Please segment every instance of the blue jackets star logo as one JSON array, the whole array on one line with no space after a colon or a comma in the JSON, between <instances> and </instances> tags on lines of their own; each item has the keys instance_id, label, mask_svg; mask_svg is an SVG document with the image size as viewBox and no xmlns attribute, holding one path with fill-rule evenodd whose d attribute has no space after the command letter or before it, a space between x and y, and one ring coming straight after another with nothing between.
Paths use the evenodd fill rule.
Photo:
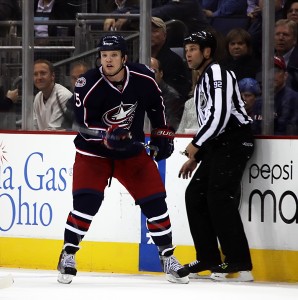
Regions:
<instances>
[{"instance_id":1,"label":"blue jackets star logo","mask_svg":"<svg viewBox=\"0 0 298 300\"><path fill-rule=\"evenodd\" d=\"M115 125L128 129L130 129L137 106L137 102L134 104L124 104L122 103L118 106L108 111L103 115L103 119L104 123L108 125L108 126Z\"/></svg>"}]
</instances>

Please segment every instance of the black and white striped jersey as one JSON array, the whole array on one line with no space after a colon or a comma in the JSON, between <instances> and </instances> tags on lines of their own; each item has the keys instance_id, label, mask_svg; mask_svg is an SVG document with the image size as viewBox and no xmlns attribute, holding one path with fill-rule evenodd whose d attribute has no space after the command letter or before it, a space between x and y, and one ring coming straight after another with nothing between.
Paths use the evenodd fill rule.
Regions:
<instances>
[{"instance_id":1,"label":"black and white striped jersey","mask_svg":"<svg viewBox=\"0 0 298 300\"><path fill-rule=\"evenodd\" d=\"M207 141L216 137L225 131L232 124L236 127L251 123L252 119L248 116L244 107L244 103L241 97L235 74L234 73L223 68L217 62L212 62L204 71L200 77L197 84L194 95L194 99L196 107L199 129L192 143L197 146L200 146Z\"/></svg>"}]
</instances>

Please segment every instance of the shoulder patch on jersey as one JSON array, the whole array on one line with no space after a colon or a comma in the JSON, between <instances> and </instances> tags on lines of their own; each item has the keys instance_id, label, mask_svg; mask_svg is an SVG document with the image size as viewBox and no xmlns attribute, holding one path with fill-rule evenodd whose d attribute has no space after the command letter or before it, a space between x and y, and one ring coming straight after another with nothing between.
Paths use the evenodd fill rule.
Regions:
<instances>
[{"instance_id":1,"label":"shoulder patch on jersey","mask_svg":"<svg viewBox=\"0 0 298 300\"><path fill-rule=\"evenodd\" d=\"M81 87L85 86L86 82L86 78L85 77L81 77L79 78L78 78L75 84L75 87Z\"/></svg>"}]
</instances>

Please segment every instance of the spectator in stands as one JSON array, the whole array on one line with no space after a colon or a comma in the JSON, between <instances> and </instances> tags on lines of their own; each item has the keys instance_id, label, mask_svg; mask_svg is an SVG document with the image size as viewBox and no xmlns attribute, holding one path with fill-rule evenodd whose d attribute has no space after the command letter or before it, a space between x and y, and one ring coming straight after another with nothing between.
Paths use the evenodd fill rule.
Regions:
<instances>
[{"instance_id":1,"label":"spectator in stands","mask_svg":"<svg viewBox=\"0 0 298 300\"><path fill-rule=\"evenodd\" d=\"M160 61L152 57L151 58L151 63L150 65L153 70L155 74L155 78L158 85L162 92L162 96L164 101L165 108L165 112L167 123L170 126L176 131L180 123L184 108L185 98L180 95L174 88L166 83L163 79L163 69Z\"/></svg>"},{"instance_id":2,"label":"spectator in stands","mask_svg":"<svg viewBox=\"0 0 298 300\"><path fill-rule=\"evenodd\" d=\"M75 31L75 26L59 25L58 20L76 20L76 13L79 12L79 6L75 5L71 1L57 0L34 0L34 21L47 20L57 20L58 25L46 25L38 24L34 26L35 32L35 37L45 38L51 36L73 36Z\"/></svg>"},{"instance_id":3,"label":"spectator in stands","mask_svg":"<svg viewBox=\"0 0 298 300\"><path fill-rule=\"evenodd\" d=\"M275 33L274 37L275 41L275 52L277 56L281 56L284 58L287 68L288 75L287 84L289 86L297 91L298 91L298 56L297 33L297 26L295 22L291 20L287 19L282 19L277 21L275 25Z\"/></svg>"},{"instance_id":4,"label":"spectator in stands","mask_svg":"<svg viewBox=\"0 0 298 300\"><path fill-rule=\"evenodd\" d=\"M230 1L224 0L200 0L201 2L202 7L205 14L207 18L226 16L237 15L241 15L245 16L247 13L247 0L228 0Z\"/></svg>"},{"instance_id":5,"label":"spectator in stands","mask_svg":"<svg viewBox=\"0 0 298 300\"><path fill-rule=\"evenodd\" d=\"M184 109L180 124L176 132L176 133L191 134L195 134L198 130L198 125L196 109L194 99L194 91L198 80L199 74L200 73L196 70L192 70L192 89L190 93L190 97L186 102L184 106Z\"/></svg>"},{"instance_id":6,"label":"spectator in stands","mask_svg":"<svg viewBox=\"0 0 298 300\"><path fill-rule=\"evenodd\" d=\"M103 0L99 1L96 1L96 10L92 10L91 4L90 2L92 1L88 1L88 12L95 13L111 13L117 9L117 5L115 0ZM131 1L129 0L127 1L121 1L122 3L127 4Z\"/></svg>"},{"instance_id":7,"label":"spectator in stands","mask_svg":"<svg viewBox=\"0 0 298 300\"><path fill-rule=\"evenodd\" d=\"M287 75L286 63L282 57L275 56L274 59L274 122L274 135L288 135L297 134L297 127L296 129L297 122L298 110L297 112L298 93L286 85ZM254 115L254 121L253 125L255 133L259 134L261 133L262 113L262 100L258 99L255 104Z\"/></svg>"},{"instance_id":8,"label":"spectator in stands","mask_svg":"<svg viewBox=\"0 0 298 300\"><path fill-rule=\"evenodd\" d=\"M239 88L243 101L244 99L245 104L245 108L249 116L253 119L254 113L254 107L257 97L259 97L261 93L261 89L259 84L258 81L253 78L242 78L238 83Z\"/></svg>"},{"instance_id":9,"label":"spectator in stands","mask_svg":"<svg viewBox=\"0 0 298 300\"><path fill-rule=\"evenodd\" d=\"M174 19L182 21L186 26L189 32L197 31L205 28L209 25L207 19L206 19L198 0L166 0L162 1L158 0L152 0L152 16L161 18L165 21L168 21ZM124 19L119 26L114 26L114 30L118 31L127 28L138 30L139 26L138 24L138 20ZM132 8L122 11L122 12L118 10L118 13L129 13L136 14L140 13L139 6ZM111 28L111 21L107 22L105 20L104 30L109 30L110 26ZM112 24L116 24L115 19ZM183 40L181 45L183 47Z\"/></svg>"},{"instance_id":10,"label":"spectator in stands","mask_svg":"<svg viewBox=\"0 0 298 300\"><path fill-rule=\"evenodd\" d=\"M18 0L0 0L0 21L15 20L21 20L22 16L21 9L19 5ZM4 25L0 27L0 37L4 37L9 33L10 27L11 26L4 26Z\"/></svg>"},{"instance_id":11,"label":"spectator in stands","mask_svg":"<svg viewBox=\"0 0 298 300\"><path fill-rule=\"evenodd\" d=\"M72 95L66 104L66 110L64 113L64 118L61 127L68 130L76 130L76 126L74 123L74 110L73 108L74 104L74 100L73 95ZM73 92L74 90L76 81L82 74L86 73L89 68L88 64L86 62L82 61L78 61L74 63L73 63L70 68L70 78L71 88Z\"/></svg>"},{"instance_id":12,"label":"spectator in stands","mask_svg":"<svg viewBox=\"0 0 298 300\"><path fill-rule=\"evenodd\" d=\"M259 4L259 0L247 0L247 16L248 16L252 18L254 17L254 13L257 11L259 12L260 9Z\"/></svg>"},{"instance_id":13,"label":"spectator in stands","mask_svg":"<svg viewBox=\"0 0 298 300\"><path fill-rule=\"evenodd\" d=\"M258 0L259 4L259 5L253 13L251 13L252 21L251 19L251 24L248 30L248 31L251 35L252 39L252 46L256 57L261 60L262 56L262 12L264 4L264 0ZM283 0L274 0L275 2L275 21L276 21L282 18L283 8Z\"/></svg>"},{"instance_id":14,"label":"spectator in stands","mask_svg":"<svg viewBox=\"0 0 298 300\"><path fill-rule=\"evenodd\" d=\"M190 73L182 58L177 54L171 50L168 46L166 42L167 36L166 26L165 22L161 19L156 17L152 17L151 40L151 56L159 60L163 68L163 80L168 84L177 90L186 100L190 91L191 87L191 82Z\"/></svg>"},{"instance_id":15,"label":"spectator in stands","mask_svg":"<svg viewBox=\"0 0 298 300\"><path fill-rule=\"evenodd\" d=\"M82 61L77 61L73 63L70 68L70 81L72 90L74 90L77 79L89 69L89 65L86 62Z\"/></svg>"},{"instance_id":16,"label":"spectator in stands","mask_svg":"<svg viewBox=\"0 0 298 300\"><path fill-rule=\"evenodd\" d=\"M261 70L261 62L254 57L251 42L251 37L249 33L245 30L241 28L237 28L230 30L226 37L226 45L228 56L222 63L227 69L234 71L238 81L243 78L249 77L256 78L256 76Z\"/></svg>"},{"instance_id":17,"label":"spectator in stands","mask_svg":"<svg viewBox=\"0 0 298 300\"><path fill-rule=\"evenodd\" d=\"M57 130L61 129L61 125L62 123L67 100L71 97L72 93L67 89L63 86L55 82L55 77L54 68L52 63L46 60L35 60L34 65L33 78L35 87L39 90L34 99L33 110L34 124L34 128L38 130Z\"/></svg>"},{"instance_id":18,"label":"spectator in stands","mask_svg":"<svg viewBox=\"0 0 298 300\"><path fill-rule=\"evenodd\" d=\"M283 18L292 20L296 22L297 25L298 23L298 1L296 0L288 0L287 2L286 0L283 10Z\"/></svg>"},{"instance_id":19,"label":"spectator in stands","mask_svg":"<svg viewBox=\"0 0 298 300\"><path fill-rule=\"evenodd\" d=\"M6 96L3 89L1 86L0 91L0 111L9 111L18 100L18 89L10 90L7 91Z\"/></svg>"},{"instance_id":20,"label":"spectator in stands","mask_svg":"<svg viewBox=\"0 0 298 300\"><path fill-rule=\"evenodd\" d=\"M136 29L138 28L131 27L131 21L127 19L123 18L116 19L112 18L108 18L104 20L103 30L106 31L114 31L127 30ZM129 14L131 10L139 9L139 0L114 0L115 6L118 8L111 12L113 14Z\"/></svg>"}]
</instances>

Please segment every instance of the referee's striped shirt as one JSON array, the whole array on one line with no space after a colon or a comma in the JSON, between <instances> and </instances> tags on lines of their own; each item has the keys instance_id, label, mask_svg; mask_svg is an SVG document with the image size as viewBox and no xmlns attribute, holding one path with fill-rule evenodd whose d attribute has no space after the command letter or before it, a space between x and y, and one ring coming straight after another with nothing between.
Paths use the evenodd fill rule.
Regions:
<instances>
[{"instance_id":1,"label":"referee's striped shirt","mask_svg":"<svg viewBox=\"0 0 298 300\"><path fill-rule=\"evenodd\" d=\"M228 71L221 67L218 63L212 62L200 77L194 93L194 99L196 107L199 129L192 142L195 145L200 146L205 142L219 135L224 132L229 120L238 126L251 123L252 119L248 116L244 107L244 103L241 97L235 74L231 71Z\"/></svg>"}]
</instances>

